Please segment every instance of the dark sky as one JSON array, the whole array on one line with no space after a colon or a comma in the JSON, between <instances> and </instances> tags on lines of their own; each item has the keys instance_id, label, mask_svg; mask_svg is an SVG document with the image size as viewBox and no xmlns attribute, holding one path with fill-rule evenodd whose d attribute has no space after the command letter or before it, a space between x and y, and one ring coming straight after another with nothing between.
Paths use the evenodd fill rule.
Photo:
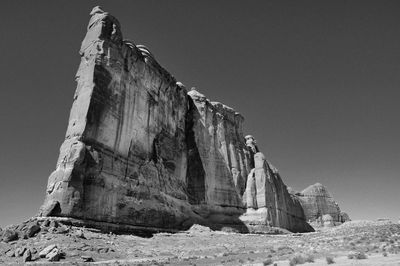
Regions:
<instances>
[{"instance_id":1,"label":"dark sky","mask_svg":"<svg viewBox=\"0 0 400 266\"><path fill-rule=\"evenodd\" d=\"M245 116L245 132L254 135L260 148L280 171L287 185L299 191L316 182L326 185L344 211L348 212L353 219L399 218L400 214L400 125L399 121L400 73L400 1L148 1L141 1L3 1L1 6L0 41L1 58L0 135L1 146L0 161L0 226L18 222L35 214L43 201L48 176L55 168L59 148L64 138L75 85L74 77L80 60L78 50L85 34L91 8L98 4L119 19L125 38L148 46L159 62L189 88L194 86L212 100L223 102Z\"/></svg>"}]
</instances>

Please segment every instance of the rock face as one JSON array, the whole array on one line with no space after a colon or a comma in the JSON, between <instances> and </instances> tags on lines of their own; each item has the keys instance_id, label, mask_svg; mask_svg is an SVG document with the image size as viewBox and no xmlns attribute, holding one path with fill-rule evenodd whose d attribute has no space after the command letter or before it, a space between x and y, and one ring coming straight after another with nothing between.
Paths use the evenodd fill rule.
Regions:
<instances>
[{"instance_id":1,"label":"rock face","mask_svg":"<svg viewBox=\"0 0 400 266\"><path fill-rule=\"evenodd\" d=\"M305 231L313 231L309 225L304 223L304 213L299 201L297 198L289 193L286 186L283 182L276 168L269 163L261 151L254 154L254 167L250 172L247 179L246 189L243 200L246 202L247 210L246 214L240 218L256 231L263 230L265 226L270 227L281 227L290 229L297 232ZM254 151L258 150L257 147Z\"/></svg>"},{"instance_id":2,"label":"rock face","mask_svg":"<svg viewBox=\"0 0 400 266\"><path fill-rule=\"evenodd\" d=\"M246 215L248 209L266 211L268 219L261 218L257 222L294 231L310 231L302 209L296 198L290 195L278 173L245 140L242 127L244 118L232 109L220 103L210 101L196 90L186 91L185 87L159 65L150 51L145 47L123 39L119 23L114 17L97 7L92 10L87 33L80 49L81 61L76 77L77 85L65 139L61 147L56 169L49 177L45 201L40 210L40 216L61 216L99 224L122 230L180 230L189 228L194 223L204 224L216 229L231 227L243 232L252 230ZM253 186L249 177L256 179L256 196L249 200Z\"/></svg>"},{"instance_id":3,"label":"rock face","mask_svg":"<svg viewBox=\"0 0 400 266\"><path fill-rule=\"evenodd\" d=\"M317 183L308 187L301 192L296 194L304 210L306 217L307 221L312 222L318 222L324 226L326 218L328 224L333 224L345 222L350 220L349 216L345 213L341 211L338 204L334 199L329 192L326 187L319 183Z\"/></svg>"},{"instance_id":4,"label":"rock face","mask_svg":"<svg viewBox=\"0 0 400 266\"><path fill-rule=\"evenodd\" d=\"M239 113L237 113L231 108L217 102L211 102L203 95L194 89L187 93L189 97L189 107L187 121L188 170L186 179L188 188L189 201L200 215L217 224L232 223L241 224L242 222L237 219L246 209L242 202L242 195L245 189L245 182L247 174L250 169L247 149L243 141L244 140L242 126L244 119Z\"/></svg>"},{"instance_id":5,"label":"rock face","mask_svg":"<svg viewBox=\"0 0 400 266\"><path fill-rule=\"evenodd\" d=\"M144 227L179 228L186 221L198 217L190 208L186 190L187 154L185 130L188 101L185 89L176 85L176 80L156 62L152 55L143 47L138 48L131 42L123 40L119 22L113 17L98 9L92 11L87 33L80 50L81 62L76 78L78 83L71 112L65 140L61 147L56 169L49 178L46 199L41 211L42 215L65 216L118 224L131 224Z\"/></svg>"}]
</instances>

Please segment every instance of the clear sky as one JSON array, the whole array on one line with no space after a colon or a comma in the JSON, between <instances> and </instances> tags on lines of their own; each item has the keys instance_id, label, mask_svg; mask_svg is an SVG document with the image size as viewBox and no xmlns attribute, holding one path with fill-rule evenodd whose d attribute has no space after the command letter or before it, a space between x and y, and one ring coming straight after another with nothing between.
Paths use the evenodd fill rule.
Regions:
<instances>
[{"instance_id":1,"label":"clear sky","mask_svg":"<svg viewBox=\"0 0 400 266\"><path fill-rule=\"evenodd\" d=\"M261 150L278 169L287 185L299 190L317 182L326 185L344 211L348 212L353 219L399 218L400 214L400 104L400 1L193 1L10 1L1 2L0 45L1 56L0 137L0 226L19 222L34 215L43 202L48 175L55 169L59 147L63 141L76 84L74 78L80 59L78 51L85 33L91 7L99 5L119 19L125 38L148 46L159 62L189 88L194 86L212 100L223 102L245 116L245 132L254 135Z\"/></svg>"}]
</instances>

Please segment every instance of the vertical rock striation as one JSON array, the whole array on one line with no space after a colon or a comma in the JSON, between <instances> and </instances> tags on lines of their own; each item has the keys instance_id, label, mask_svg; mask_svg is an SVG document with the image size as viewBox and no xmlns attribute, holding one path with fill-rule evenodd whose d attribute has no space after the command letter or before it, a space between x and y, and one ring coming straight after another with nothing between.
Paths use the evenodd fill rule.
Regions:
<instances>
[{"instance_id":1,"label":"vertical rock striation","mask_svg":"<svg viewBox=\"0 0 400 266\"><path fill-rule=\"evenodd\" d=\"M65 139L61 147L56 169L49 177L45 201L40 210L41 216L57 216L73 218L102 227L108 226L114 230L184 230L194 223L204 224L217 229L231 227L243 232L252 231L252 223L281 227L294 231L310 231L301 207L295 198L289 194L277 171L266 161L263 155L246 144L242 129L244 118L232 109L220 103L210 101L203 95L195 90L187 92L184 86L158 64L151 52L145 47L123 39L119 22L112 16L97 7L92 10L87 32L80 49L81 61L76 77L77 85ZM248 216L249 210L263 214Z\"/></svg>"},{"instance_id":2,"label":"vertical rock striation","mask_svg":"<svg viewBox=\"0 0 400 266\"><path fill-rule=\"evenodd\" d=\"M283 182L276 168L269 163L261 151L254 154L254 167L248 175L247 184L244 198L247 208L247 212L240 218L255 232L268 231L268 227L282 227L296 232L313 231L310 225L304 222L305 216L302 208L298 199L289 193L286 186Z\"/></svg>"},{"instance_id":3,"label":"vertical rock striation","mask_svg":"<svg viewBox=\"0 0 400 266\"><path fill-rule=\"evenodd\" d=\"M77 75L77 86L65 140L61 147L56 169L49 178L46 201L42 208L42 214L73 217L114 223L171 228L178 228L193 214L186 202L187 196L185 183L187 154L185 138L185 122L188 104L186 90L176 84L176 80L156 62L152 56L143 46L139 48L129 41L124 41L118 20L98 8L92 11L87 33L81 47L81 62ZM184 204L176 209L175 201Z\"/></svg>"},{"instance_id":4,"label":"vertical rock striation","mask_svg":"<svg viewBox=\"0 0 400 266\"><path fill-rule=\"evenodd\" d=\"M245 188L245 182L249 167L248 157L246 156L247 150L243 142L244 137L242 127L244 119L240 114L236 112L231 108L217 102L211 102L203 95L193 89L188 93L191 103L189 112L191 117L193 134L199 156L193 160L189 160L188 165L192 164L192 161L201 160L207 192L204 196L203 201L208 204L212 204L224 206L241 206L241 196ZM189 179L191 173L189 172Z\"/></svg>"},{"instance_id":5,"label":"vertical rock striation","mask_svg":"<svg viewBox=\"0 0 400 266\"><path fill-rule=\"evenodd\" d=\"M308 187L299 193L294 194L299 200L304 210L305 215L307 220L315 226L321 226L327 224L330 226L334 224L345 222L350 220L349 216L345 213L341 211L338 204L334 199L325 186L319 183L317 183Z\"/></svg>"}]
</instances>

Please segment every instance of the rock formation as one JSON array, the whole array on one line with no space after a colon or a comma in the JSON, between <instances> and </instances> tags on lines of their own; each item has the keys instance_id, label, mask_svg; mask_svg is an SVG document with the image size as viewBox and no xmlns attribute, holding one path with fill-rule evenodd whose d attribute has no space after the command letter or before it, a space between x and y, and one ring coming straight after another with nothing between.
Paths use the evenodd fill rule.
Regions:
<instances>
[{"instance_id":1,"label":"rock formation","mask_svg":"<svg viewBox=\"0 0 400 266\"><path fill-rule=\"evenodd\" d=\"M322 223L324 227L331 227L335 225L333 218L330 214L326 214L322 215Z\"/></svg>"},{"instance_id":2,"label":"rock formation","mask_svg":"<svg viewBox=\"0 0 400 266\"><path fill-rule=\"evenodd\" d=\"M206 225L214 229L232 228L241 232L253 231L253 225L281 227L296 232L313 231L306 221L299 200L288 193L287 189L276 169L270 165L256 147L253 136L244 137L242 125L245 119L231 108L217 102L212 102L196 90L186 91L185 87L163 68L158 63L148 48L123 39L119 22L97 6L92 10L87 33L80 48L81 62L76 76L77 84L65 139L61 147L56 169L49 177L45 201L40 210L40 216L53 216L68 217L82 223L118 231L172 231L186 229L195 223Z\"/></svg>"},{"instance_id":3,"label":"rock formation","mask_svg":"<svg viewBox=\"0 0 400 266\"><path fill-rule=\"evenodd\" d=\"M352 221L351 220L349 216L346 212L341 212L340 215L340 220L339 222L343 223L348 221Z\"/></svg>"},{"instance_id":4,"label":"rock formation","mask_svg":"<svg viewBox=\"0 0 400 266\"><path fill-rule=\"evenodd\" d=\"M269 163L261 152L256 152L254 156L254 168L249 172L244 198L247 208L247 212L240 219L253 228L253 231L263 231L268 229L264 227L281 227L302 232L305 227L308 232L313 230L308 224L304 224L304 215L303 210L298 199L289 193L286 186L283 182L276 168ZM256 146L250 150L259 151ZM250 144L254 145L254 137Z\"/></svg>"},{"instance_id":5,"label":"rock formation","mask_svg":"<svg viewBox=\"0 0 400 266\"><path fill-rule=\"evenodd\" d=\"M329 192L326 187L319 183L317 183L308 187L299 193L295 194L298 198L304 210L305 215L307 220L314 225L321 226L327 224L331 225L345 222L350 220L349 216L345 213L341 211L338 204L334 199Z\"/></svg>"}]
</instances>

